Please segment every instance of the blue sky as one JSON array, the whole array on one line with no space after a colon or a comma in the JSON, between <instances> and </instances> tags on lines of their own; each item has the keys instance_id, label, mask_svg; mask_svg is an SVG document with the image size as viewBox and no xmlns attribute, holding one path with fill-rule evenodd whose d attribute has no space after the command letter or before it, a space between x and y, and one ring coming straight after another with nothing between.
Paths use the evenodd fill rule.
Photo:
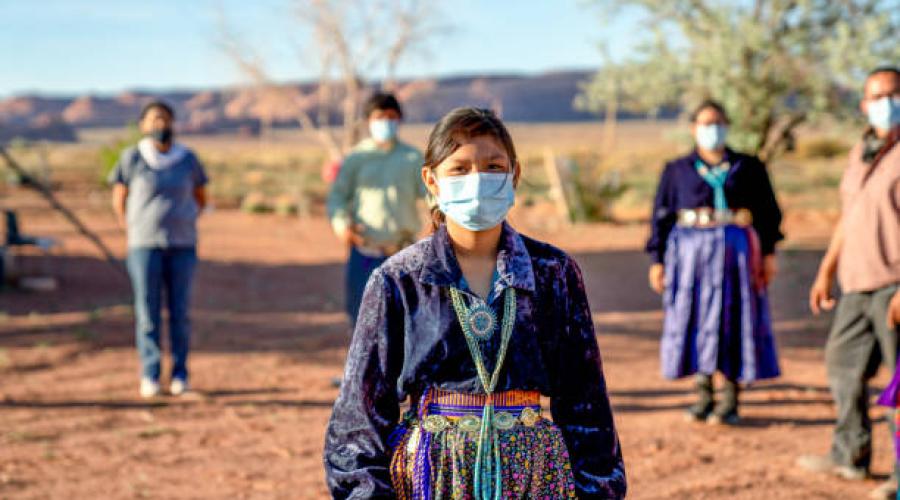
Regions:
<instances>
[{"instance_id":1,"label":"blue sky","mask_svg":"<svg viewBox=\"0 0 900 500\"><path fill-rule=\"evenodd\" d=\"M304 52L299 47L304 37L290 11L290 0L93 0L0 0L0 97L22 94L112 93L128 89L153 89L194 88L238 84L246 81L217 47L218 25L217 6L222 6L233 29L260 53L273 77L280 80L305 80L317 75L314 65L302 63ZM600 12L582 0L445 0L441 5L443 21L454 29L434 41L428 54L415 54L401 65L400 76L422 76L502 72L537 72L549 70L596 67L601 63L597 45L603 38L611 42L615 55L625 53L632 42L636 23L632 16L622 15L613 22L603 22Z\"/></svg>"}]
</instances>

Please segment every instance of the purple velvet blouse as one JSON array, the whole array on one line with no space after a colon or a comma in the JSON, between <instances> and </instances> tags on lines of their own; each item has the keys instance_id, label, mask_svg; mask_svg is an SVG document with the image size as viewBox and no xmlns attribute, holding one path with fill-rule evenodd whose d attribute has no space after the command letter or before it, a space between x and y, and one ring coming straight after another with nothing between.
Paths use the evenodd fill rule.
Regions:
<instances>
[{"instance_id":1,"label":"purple velvet blouse","mask_svg":"<svg viewBox=\"0 0 900 500\"><path fill-rule=\"evenodd\" d=\"M445 227L435 233L391 258L373 274L368 283L348 355L343 384L327 429L324 460L329 488L334 498L394 498L388 470L391 454L387 439L400 419L400 403L408 397L414 398L430 387L467 393L481 393L482 389L450 299L450 286L468 291ZM624 465L607 392L597 340L580 270L573 259L559 249L523 236L504 223L497 261L497 275L490 305L502 319L503 290L512 286L517 292L516 318L512 337L496 390L535 390L550 398L553 421L560 429L568 449L579 498L623 498L626 490ZM498 347L498 341L485 346L487 370L493 371Z\"/></svg>"}]
</instances>

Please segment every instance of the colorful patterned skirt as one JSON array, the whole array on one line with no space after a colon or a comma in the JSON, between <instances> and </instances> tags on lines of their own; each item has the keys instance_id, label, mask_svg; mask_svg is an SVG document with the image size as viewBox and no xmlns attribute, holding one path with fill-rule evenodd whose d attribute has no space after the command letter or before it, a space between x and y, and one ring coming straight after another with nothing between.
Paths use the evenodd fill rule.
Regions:
<instances>
[{"instance_id":1,"label":"colorful patterned skirt","mask_svg":"<svg viewBox=\"0 0 900 500\"><path fill-rule=\"evenodd\" d=\"M417 406L409 412L392 437L393 455L391 466L392 481L398 499L475 499L474 475L481 414L487 398L482 394L464 394L430 389L420 398ZM494 421L499 443L501 497L505 499L552 499L575 498L574 481L568 453L561 433L555 425L541 416L539 393L530 391L509 391L494 395Z\"/></svg>"},{"instance_id":2,"label":"colorful patterned skirt","mask_svg":"<svg viewBox=\"0 0 900 500\"><path fill-rule=\"evenodd\" d=\"M775 377L780 374L766 290L761 281L761 259L758 238L751 226L730 225L703 228L676 226L669 236L665 260L666 275L663 302L665 314L661 348L661 360L663 376L673 379L697 373L710 374L719 371L730 379L745 382Z\"/></svg>"}]
</instances>

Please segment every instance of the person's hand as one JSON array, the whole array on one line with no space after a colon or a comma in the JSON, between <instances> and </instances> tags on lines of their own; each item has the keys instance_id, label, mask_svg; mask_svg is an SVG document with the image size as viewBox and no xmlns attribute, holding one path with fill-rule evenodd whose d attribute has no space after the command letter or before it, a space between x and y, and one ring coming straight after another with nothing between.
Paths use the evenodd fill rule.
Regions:
<instances>
[{"instance_id":1,"label":"person's hand","mask_svg":"<svg viewBox=\"0 0 900 500\"><path fill-rule=\"evenodd\" d=\"M887 317L887 324L889 328L893 329L900 326L900 288L894 294L888 306Z\"/></svg>"},{"instance_id":2,"label":"person's hand","mask_svg":"<svg viewBox=\"0 0 900 500\"><path fill-rule=\"evenodd\" d=\"M348 225L345 229L336 236L348 247L354 247L363 245L365 239L360 235L362 228L358 225Z\"/></svg>"},{"instance_id":3,"label":"person's hand","mask_svg":"<svg viewBox=\"0 0 900 500\"><path fill-rule=\"evenodd\" d=\"M778 263L775 254L765 255L763 262L762 278L764 286L769 286L778 273Z\"/></svg>"},{"instance_id":4,"label":"person's hand","mask_svg":"<svg viewBox=\"0 0 900 500\"><path fill-rule=\"evenodd\" d=\"M809 297L809 305L811 310L814 314L818 314L823 311L829 311L834 308L836 302L832 295L833 281L833 275L830 273L824 273L820 272L813 284L810 290Z\"/></svg>"},{"instance_id":5,"label":"person's hand","mask_svg":"<svg viewBox=\"0 0 900 500\"><path fill-rule=\"evenodd\" d=\"M660 294L663 292L665 285L665 272L664 265L660 263L655 263L649 268L648 279L650 287L657 293Z\"/></svg>"}]
</instances>

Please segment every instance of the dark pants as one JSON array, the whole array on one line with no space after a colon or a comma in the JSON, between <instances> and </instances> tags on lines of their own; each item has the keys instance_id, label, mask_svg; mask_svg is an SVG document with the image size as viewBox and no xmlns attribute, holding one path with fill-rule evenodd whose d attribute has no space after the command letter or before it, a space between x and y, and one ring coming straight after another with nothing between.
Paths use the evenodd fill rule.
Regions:
<instances>
[{"instance_id":1,"label":"dark pants","mask_svg":"<svg viewBox=\"0 0 900 500\"><path fill-rule=\"evenodd\" d=\"M160 376L161 353L160 342L162 296L165 292L169 314L169 332L173 360L172 377L187 381L188 374L187 363L189 349L190 325L188 312L193 272L197 261L195 249L191 248L133 248L129 250L127 262L134 295L136 343L141 363L142 378L158 380Z\"/></svg>"},{"instance_id":2,"label":"dark pants","mask_svg":"<svg viewBox=\"0 0 900 500\"><path fill-rule=\"evenodd\" d=\"M871 292L849 293L840 298L826 346L826 362L830 387L837 409L837 418L831 451L832 457L837 463L868 469L871 463L872 449L872 423L868 414L869 401L868 382L877 372L882 361L892 372L895 368L897 357L898 333L897 329L889 329L886 323L888 305L898 286L890 286ZM887 418L893 434L893 418Z\"/></svg>"},{"instance_id":3,"label":"dark pants","mask_svg":"<svg viewBox=\"0 0 900 500\"><path fill-rule=\"evenodd\" d=\"M355 326L366 284L373 271L386 261L388 257L372 257L361 254L354 246L351 250L346 269L346 291L345 300L346 310L352 326Z\"/></svg>"}]
</instances>

